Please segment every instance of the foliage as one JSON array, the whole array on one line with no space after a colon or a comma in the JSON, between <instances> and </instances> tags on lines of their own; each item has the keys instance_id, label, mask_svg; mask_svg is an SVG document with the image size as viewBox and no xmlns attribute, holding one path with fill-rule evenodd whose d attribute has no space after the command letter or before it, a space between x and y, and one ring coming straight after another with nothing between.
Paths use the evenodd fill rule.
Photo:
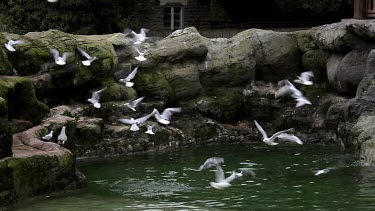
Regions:
<instances>
[{"instance_id":1,"label":"foliage","mask_svg":"<svg viewBox=\"0 0 375 211\"><path fill-rule=\"evenodd\" d=\"M50 3L45 0L8 0L0 3L0 27L4 28L8 31L21 34L31 31L44 31L50 29L56 29L75 34L100 34L118 32L122 32L124 28L131 27L129 17L132 13L131 9L136 0L69 0L59 1L55 3ZM1 25L7 22L6 27Z\"/></svg>"}]
</instances>

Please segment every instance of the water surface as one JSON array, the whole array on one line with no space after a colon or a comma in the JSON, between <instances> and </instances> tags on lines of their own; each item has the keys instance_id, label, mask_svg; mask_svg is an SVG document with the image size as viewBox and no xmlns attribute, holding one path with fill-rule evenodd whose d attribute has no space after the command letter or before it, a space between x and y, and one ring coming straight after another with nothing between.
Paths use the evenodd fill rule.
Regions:
<instances>
[{"instance_id":1,"label":"water surface","mask_svg":"<svg viewBox=\"0 0 375 211\"><path fill-rule=\"evenodd\" d=\"M82 191L61 196L34 200L13 210L52 210L56 211L89 210L226 210L375 210L375 168L359 166L356 158L333 147L304 145L280 145L272 147L261 145L241 145L207 146L195 148L184 148L178 151L148 154L78 162L78 167L88 178L88 188ZM210 181L214 181L215 175L213 171L205 170L199 172L192 170L198 168L207 158L214 156L225 158L225 164L222 166L228 177L230 172L241 167L246 167L246 163L256 163L253 167L257 177L244 177L234 180L231 187L223 190L216 190L209 185ZM315 176L313 171L333 166L337 167L326 174Z\"/></svg>"}]
</instances>

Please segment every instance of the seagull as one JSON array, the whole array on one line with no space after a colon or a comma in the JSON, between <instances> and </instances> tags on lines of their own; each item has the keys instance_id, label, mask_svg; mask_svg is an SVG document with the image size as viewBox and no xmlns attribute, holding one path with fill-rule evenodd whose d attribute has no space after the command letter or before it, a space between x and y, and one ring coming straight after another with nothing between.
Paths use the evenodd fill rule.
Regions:
<instances>
[{"instance_id":1,"label":"seagull","mask_svg":"<svg viewBox=\"0 0 375 211\"><path fill-rule=\"evenodd\" d=\"M158 110L156 109L153 110L154 116L159 123L164 124L170 124L170 119L172 115L173 114L177 112L181 112L181 107L178 107L174 108L170 108L164 109L164 111L160 114Z\"/></svg>"},{"instance_id":2,"label":"seagull","mask_svg":"<svg viewBox=\"0 0 375 211\"><path fill-rule=\"evenodd\" d=\"M277 138L287 141L295 142L296 143L301 145L304 143L299 139L301 138L299 138L293 134L286 133L282 133L278 135Z\"/></svg>"},{"instance_id":3,"label":"seagull","mask_svg":"<svg viewBox=\"0 0 375 211\"><path fill-rule=\"evenodd\" d=\"M5 44L5 46L8 50L13 52L17 50L13 47L13 45L20 44L24 43L24 40L17 40L15 41L11 39L8 35L4 33L5 38L9 41Z\"/></svg>"},{"instance_id":4,"label":"seagull","mask_svg":"<svg viewBox=\"0 0 375 211\"><path fill-rule=\"evenodd\" d=\"M46 0L49 2L54 3L58 1L59 0Z\"/></svg>"},{"instance_id":5,"label":"seagull","mask_svg":"<svg viewBox=\"0 0 375 211\"><path fill-rule=\"evenodd\" d=\"M296 102L297 101L296 107L299 107L305 105L310 105L312 104L308 99L303 96L304 95L298 96L293 94L292 97L295 98Z\"/></svg>"},{"instance_id":6,"label":"seagull","mask_svg":"<svg viewBox=\"0 0 375 211\"><path fill-rule=\"evenodd\" d=\"M125 78L124 79L120 79L119 82L121 82L125 83L125 86L130 87L132 87L134 84L134 82L130 82L135 76L137 73L137 71L138 67L135 67L131 73Z\"/></svg>"},{"instance_id":7,"label":"seagull","mask_svg":"<svg viewBox=\"0 0 375 211\"><path fill-rule=\"evenodd\" d=\"M303 95L301 91L300 91L291 83L287 80L282 80L278 82L278 85L281 86L278 91L275 92L275 97L277 98L281 96L289 96L293 95L297 96L301 96Z\"/></svg>"},{"instance_id":8,"label":"seagull","mask_svg":"<svg viewBox=\"0 0 375 211\"><path fill-rule=\"evenodd\" d=\"M132 47L136 50L139 55L140 56L135 57L135 59L141 62L147 60L144 56L144 55L146 51L144 50L143 52L139 52L141 51L135 46Z\"/></svg>"},{"instance_id":9,"label":"seagull","mask_svg":"<svg viewBox=\"0 0 375 211\"><path fill-rule=\"evenodd\" d=\"M101 92L105 90L108 87L104 87L103 89L96 91L95 90L92 94L92 97L87 100L92 103L95 108L100 108L101 106L101 104L99 102Z\"/></svg>"},{"instance_id":10,"label":"seagull","mask_svg":"<svg viewBox=\"0 0 375 211\"><path fill-rule=\"evenodd\" d=\"M201 170L214 167L219 164L224 163L224 159L220 157L211 157L207 159L204 163L204 164L201 165L197 171L201 171Z\"/></svg>"},{"instance_id":11,"label":"seagull","mask_svg":"<svg viewBox=\"0 0 375 211\"><path fill-rule=\"evenodd\" d=\"M96 60L98 58L95 56L91 56L85 51L81 48L79 47L76 48L80 51L81 54L87 58L87 60L82 61L82 64L86 66L90 66L92 62Z\"/></svg>"},{"instance_id":12,"label":"seagull","mask_svg":"<svg viewBox=\"0 0 375 211\"><path fill-rule=\"evenodd\" d=\"M42 139L47 140L51 140L53 136L53 131L50 131L47 135L43 136Z\"/></svg>"},{"instance_id":13,"label":"seagull","mask_svg":"<svg viewBox=\"0 0 375 211\"><path fill-rule=\"evenodd\" d=\"M293 131L293 128L291 128L286 130L280 131L274 134L269 138L266 133L260 125L258 124L256 120L254 120L256 126L259 131L262 135L263 137L262 141L268 145L269 145L273 146L279 144L273 141L275 141L275 140L279 135L284 133Z\"/></svg>"},{"instance_id":14,"label":"seagull","mask_svg":"<svg viewBox=\"0 0 375 211\"><path fill-rule=\"evenodd\" d=\"M242 174L234 171L232 173L229 177L225 178L224 172L220 165L216 165L215 176L215 182L210 182L210 185L215 188L218 189L223 189L231 186L230 182L231 182L235 179L242 176Z\"/></svg>"},{"instance_id":15,"label":"seagull","mask_svg":"<svg viewBox=\"0 0 375 211\"><path fill-rule=\"evenodd\" d=\"M50 52L52 53L55 60L55 63L59 65L65 65L66 63L67 58L71 56L71 53L68 52L64 52L62 55L62 57L60 57L59 51L55 49L51 48L50 47Z\"/></svg>"},{"instance_id":16,"label":"seagull","mask_svg":"<svg viewBox=\"0 0 375 211\"><path fill-rule=\"evenodd\" d=\"M294 80L294 82L299 83L305 85L313 85L313 82L309 79L312 77L314 77L314 75L312 71L308 71L306 72L302 72L300 76L297 76L298 79Z\"/></svg>"},{"instance_id":17,"label":"seagull","mask_svg":"<svg viewBox=\"0 0 375 211\"><path fill-rule=\"evenodd\" d=\"M147 115L136 119L132 118L128 119L123 118L117 119L121 122L125 124L131 124L130 130L133 131L138 131L139 129L138 124L144 123L148 119L153 115L154 115L154 112L151 113Z\"/></svg>"},{"instance_id":18,"label":"seagull","mask_svg":"<svg viewBox=\"0 0 375 211\"><path fill-rule=\"evenodd\" d=\"M314 175L319 176L317 175L325 174L329 172L331 172L329 171L336 168L334 167L329 167L327 168L315 171L313 171L314 173Z\"/></svg>"},{"instance_id":19,"label":"seagull","mask_svg":"<svg viewBox=\"0 0 375 211\"><path fill-rule=\"evenodd\" d=\"M64 146L65 142L67 141L67 137L65 132L66 128L66 126L63 126L60 134L58 137L58 144Z\"/></svg>"},{"instance_id":20,"label":"seagull","mask_svg":"<svg viewBox=\"0 0 375 211\"><path fill-rule=\"evenodd\" d=\"M139 44L143 43L146 39L147 39L146 34L149 30L150 29L145 28L141 28L139 34L129 29L125 29L126 36L127 35L128 35L130 30L130 33L134 36L133 41L134 39L134 43L132 43L136 45Z\"/></svg>"},{"instance_id":21,"label":"seagull","mask_svg":"<svg viewBox=\"0 0 375 211\"><path fill-rule=\"evenodd\" d=\"M136 109L135 109L144 98L145 97L140 97L142 98L139 98L135 100L134 100L129 103L128 102L123 105L125 105L131 109L131 110L136 111Z\"/></svg>"},{"instance_id":22,"label":"seagull","mask_svg":"<svg viewBox=\"0 0 375 211\"><path fill-rule=\"evenodd\" d=\"M151 125L148 125L147 127L147 131L145 133L153 135L155 134L152 130L155 125L155 124Z\"/></svg>"}]
</instances>

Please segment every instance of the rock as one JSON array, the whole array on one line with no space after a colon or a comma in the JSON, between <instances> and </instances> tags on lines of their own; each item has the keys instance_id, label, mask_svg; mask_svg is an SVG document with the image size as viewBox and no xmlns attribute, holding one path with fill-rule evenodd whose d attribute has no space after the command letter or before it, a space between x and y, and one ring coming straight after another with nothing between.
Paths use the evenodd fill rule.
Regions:
<instances>
[{"instance_id":1,"label":"rock","mask_svg":"<svg viewBox=\"0 0 375 211\"><path fill-rule=\"evenodd\" d=\"M321 49L318 49L314 50L309 50L305 52L302 56L302 64L304 69L308 71L313 71L314 75L313 81L319 82L326 81L327 79L327 61L330 55L327 51L319 50Z\"/></svg>"},{"instance_id":2,"label":"rock","mask_svg":"<svg viewBox=\"0 0 375 211\"><path fill-rule=\"evenodd\" d=\"M0 97L0 117L3 118L8 118L8 110L7 101L2 97Z\"/></svg>"},{"instance_id":3,"label":"rock","mask_svg":"<svg viewBox=\"0 0 375 211\"><path fill-rule=\"evenodd\" d=\"M104 124L103 120L100 118L98 118L80 117L77 121L76 130L76 136L77 138L76 147L73 152L77 155L79 156L83 155L84 152L89 149L92 149L94 145L101 141Z\"/></svg>"},{"instance_id":4,"label":"rock","mask_svg":"<svg viewBox=\"0 0 375 211\"><path fill-rule=\"evenodd\" d=\"M365 165L369 165L374 166L375 164L375 138L370 138L362 143L360 151L360 156L361 160Z\"/></svg>"},{"instance_id":5,"label":"rock","mask_svg":"<svg viewBox=\"0 0 375 211\"><path fill-rule=\"evenodd\" d=\"M1 48L0 51L0 75L11 75L13 74L12 70L13 70L12 66L9 61L8 57L4 48ZM1 34L0 37L2 36Z\"/></svg>"},{"instance_id":6,"label":"rock","mask_svg":"<svg viewBox=\"0 0 375 211\"><path fill-rule=\"evenodd\" d=\"M0 97L4 98L7 102L8 110L8 117L18 119L22 119L31 121L35 125L39 123L46 117L50 114L47 106L43 103L39 102L36 97L34 90L34 86L30 80L24 77L4 76L0 76Z\"/></svg>"},{"instance_id":7,"label":"rock","mask_svg":"<svg viewBox=\"0 0 375 211\"><path fill-rule=\"evenodd\" d=\"M12 136L10 124L6 119L0 118L0 159L2 159L6 157L11 157L13 153L12 152Z\"/></svg>"}]
</instances>

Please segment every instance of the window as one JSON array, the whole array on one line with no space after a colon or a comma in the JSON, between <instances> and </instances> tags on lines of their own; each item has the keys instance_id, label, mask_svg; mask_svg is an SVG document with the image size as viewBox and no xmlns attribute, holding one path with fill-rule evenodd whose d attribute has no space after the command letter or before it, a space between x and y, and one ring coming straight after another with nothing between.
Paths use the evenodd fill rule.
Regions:
<instances>
[{"instance_id":1,"label":"window","mask_svg":"<svg viewBox=\"0 0 375 211\"><path fill-rule=\"evenodd\" d=\"M183 27L182 24L182 7L180 6L165 6L164 9L164 28L167 28L173 30L180 29Z\"/></svg>"}]
</instances>

